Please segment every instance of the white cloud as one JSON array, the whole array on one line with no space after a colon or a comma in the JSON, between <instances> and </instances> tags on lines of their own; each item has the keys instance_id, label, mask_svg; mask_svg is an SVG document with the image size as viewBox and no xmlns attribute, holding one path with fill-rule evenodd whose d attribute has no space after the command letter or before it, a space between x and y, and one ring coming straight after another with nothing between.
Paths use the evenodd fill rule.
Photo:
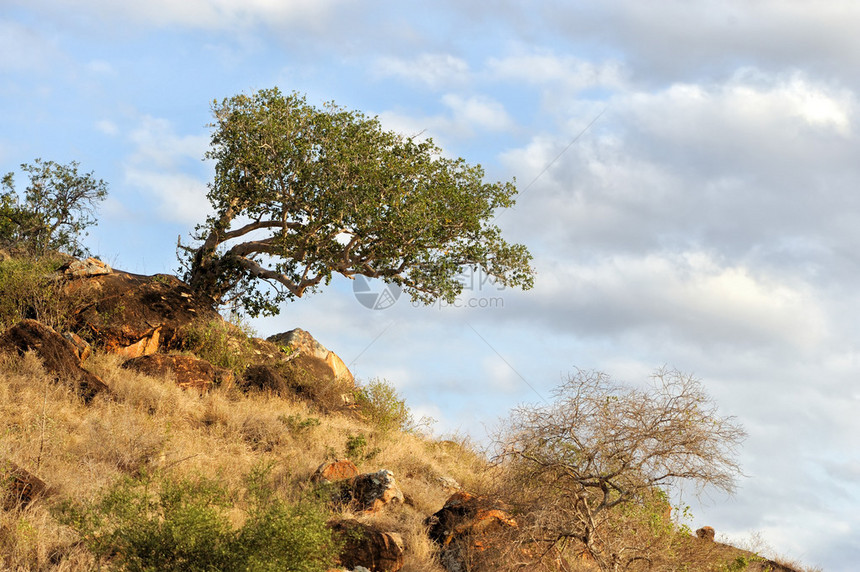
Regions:
<instances>
[{"instance_id":1,"label":"white cloud","mask_svg":"<svg viewBox=\"0 0 860 572\"><path fill-rule=\"evenodd\" d=\"M452 111L453 115L449 131L461 129L468 131L475 129L490 131L505 131L511 129L514 123L502 104L486 96L478 96L466 97L456 94L448 94L442 97L442 102Z\"/></svg>"},{"instance_id":2,"label":"white cloud","mask_svg":"<svg viewBox=\"0 0 860 572\"><path fill-rule=\"evenodd\" d=\"M487 72L490 79L521 82L544 86L561 84L569 94L589 88L596 87L619 89L627 83L625 70L620 61L608 60L597 63L568 55L558 55L552 52L541 50L498 58L490 58L487 63Z\"/></svg>"},{"instance_id":3,"label":"white cloud","mask_svg":"<svg viewBox=\"0 0 860 572\"><path fill-rule=\"evenodd\" d=\"M107 119L103 119L96 122L95 126L97 130L106 135L114 136L119 134L119 127L113 122Z\"/></svg>"},{"instance_id":4,"label":"white cloud","mask_svg":"<svg viewBox=\"0 0 860 572\"><path fill-rule=\"evenodd\" d=\"M204 182L194 177L178 173L165 173L128 168L125 174L127 183L138 188L151 197L158 201L157 211L163 220L184 223L191 225L202 222L212 210L206 198L206 186Z\"/></svg>"},{"instance_id":5,"label":"white cloud","mask_svg":"<svg viewBox=\"0 0 860 572\"><path fill-rule=\"evenodd\" d=\"M469 67L466 61L449 54L424 54L409 60L397 57L387 56L379 58L374 65L374 72L381 77L395 77L426 85L432 89L437 89L444 86L459 85L466 83L469 75Z\"/></svg>"},{"instance_id":6,"label":"white cloud","mask_svg":"<svg viewBox=\"0 0 860 572\"><path fill-rule=\"evenodd\" d=\"M11 21L0 20L0 70L9 71L33 71L46 69L51 61L57 59L60 55L53 41L37 29Z\"/></svg>"}]
</instances>

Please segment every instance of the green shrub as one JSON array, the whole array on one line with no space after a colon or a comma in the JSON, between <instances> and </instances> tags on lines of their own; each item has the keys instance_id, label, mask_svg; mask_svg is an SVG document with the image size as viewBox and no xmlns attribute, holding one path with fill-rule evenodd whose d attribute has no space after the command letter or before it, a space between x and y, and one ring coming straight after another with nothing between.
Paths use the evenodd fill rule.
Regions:
<instances>
[{"instance_id":1,"label":"green shrub","mask_svg":"<svg viewBox=\"0 0 860 572\"><path fill-rule=\"evenodd\" d=\"M345 448L345 453L348 459L358 464L372 459L382 451L378 448L371 448L366 436L362 433L355 435L348 435Z\"/></svg>"},{"instance_id":2,"label":"green shrub","mask_svg":"<svg viewBox=\"0 0 860 572\"><path fill-rule=\"evenodd\" d=\"M191 353L217 366L232 370L237 376L241 376L244 371L253 361L255 354L253 344L250 339L255 333L251 327L245 324L235 324L218 319L210 321L197 321L184 328L182 334L183 340L182 349Z\"/></svg>"},{"instance_id":3,"label":"green shrub","mask_svg":"<svg viewBox=\"0 0 860 572\"><path fill-rule=\"evenodd\" d=\"M327 569L333 561L338 548L326 526L327 513L318 505L308 503L288 504L276 496L268 481L268 468L254 470L248 479L244 523L238 528L231 525L227 510L234 507L230 499L243 496L231 494L214 481L200 478L195 480L162 478L158 480L147 478L121 480L100 498L90 503L64 502L57 510L58 519L78 532L84 543L100 560L114 569L132 571L257 571L320 572Z\"/></svg>"},{"instance_id":4,"label":"green shrub","mask_svg":"<svg viewBox=\"0 0 860 572\"><path fill-rule=\"evenodd\" d=\"M73 317L73 308L82 301L81 295L69 294L63 291L61 282L57 279L56 272L62 263L62 259L47 257L38 259L27 257L17 257L0 261L0 324L4 329L25 318L35 319L60 331L68 328Z\"/></svg>"},{"instance_id":5,"label":"green shrub","mask_svg":"<svg viewBox=\"0 0 860 572\"><path fill-rule=\"evenodd\" d=\"M414 425L413 417L404 400L393 386L387 380L375 379L366 385L355 389L355 401L359 411L363 416L381 431L400 430L407 430Z\"/></svg>"}]
</instances>

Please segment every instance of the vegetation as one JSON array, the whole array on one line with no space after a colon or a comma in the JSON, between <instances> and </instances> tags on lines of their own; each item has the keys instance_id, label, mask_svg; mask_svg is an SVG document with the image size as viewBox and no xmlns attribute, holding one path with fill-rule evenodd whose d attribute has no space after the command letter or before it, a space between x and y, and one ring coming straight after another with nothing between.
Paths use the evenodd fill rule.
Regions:
<instances>
[{"instance_id":1,"label":"vegetation","mask_svg":"<svg viewBox=\"0 0 860 572\"><path fill-rule=\"evenodd\" d=\"M531 256L523 245L507 243L492 221L496 209L513 206L516 189L513 183L484 183L482 167L443 157L439 148L430 140L420 141L383 130L377 119L330 104L319 110L297 94L284 95L275 87L213 103L214 129L207 158L215 161L216 174L207 195L216 213L195 229L196 246L180 246L187 281L197 293L211 297L215 303L240 303L251 315L278 313L278 304L301 296L330 281L334 272L348 276L361 275L397 284L417 300L428 302L440 298L452 303L463 287L456 277L463 267L481 268L502 284L529 288L532 284Z\"/></svg>"},{"instance_id":2,"label":"vegetation","mask_svg":"<svg viewBox=\"0 0 860 572\"><path fill-rule=\"evenodd\" d=\"M70 308L73 301L81 302L81 296L64 291L56 273L63 261L60 257L47 255L38 258L20 257L0 259L0 326L4 329L25 318L35 319L58 330L63 330L72 319Z\"/></svg>"},{"instance_id":3,"label":"vegetation","mask_svg":"<svg viewBox=\"0 0 860 572\"><path fill-rule=\"evenodd\" d=\"M5 248L15 247L36 256L56 251L64 252L73 256L81 256L86 252L80 241L86 229L95 223L95 207L107 196L107 184L102 180L94 178L93 173L78 173L79 164L74 161L66 165L36 159L34 164L21 164L20 169L29 175L29 182L22 197L15 189L13 172L7 173L2 179L0 197L0 245Z\"/></svg>"},{"instance_id":4,"label":"vegetation","mask_svg":"<svg viewBox=\"0 0 860 572\"><path fill-rule=\"evenodd\" d=\"M195 479L163 477L158 480L147 476L119 480L94 501L80 502L65 501L56 508L60 523L72 527L98 559L111 562L112 567L129 571L158 570L183 572L217 570L322 572L332 565L337 554L337 546L326 523L328 515L323 506L306 502L290 505L278 498L267 479L267 471L255 466L248 478L242 526L234 529L227 511L232 505L229 492L215 480L199 477Z\"/></svg>"},{"instance_id":5,"label":"vegetation","mask_svg":"<svg viewBox=\"0 0 860 572\"><path fill-rule=\"evenodd\" d=\"M497 439L498 450L497 461L504 465L512 498L518 498L535 540L552 548L565 547L572 541L603 570L630 569L637 563L654 570L654 556L665 556L669 546L657 546L652 540L671 540L670 535L659 533L669 507L659 490L686 480L732 492L735 478L740 472L734 453L746 434L732 418L721 418L698 380L679 371L660 369L653 375L651 388L641 389L619 385L601 372L578 371L556 390L553 404L516 408Z\"/></svg>"}]
</instances>

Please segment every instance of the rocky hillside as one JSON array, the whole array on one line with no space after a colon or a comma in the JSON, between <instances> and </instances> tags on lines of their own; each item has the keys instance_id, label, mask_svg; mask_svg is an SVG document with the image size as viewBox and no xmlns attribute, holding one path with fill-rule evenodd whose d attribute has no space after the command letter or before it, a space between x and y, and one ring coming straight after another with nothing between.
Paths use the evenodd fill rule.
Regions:
<instances>
[{"instance_id":1,"label":"rocky hillside","mask_svg":"<svg viewBox=\"0 0 860 572\"><path fill-rule=\"evenodd\" d=\"M341 359L301 328L262 340L228 322L172 275L141 276L113 270L96 259L37 262L6 258L0 261L0 472L0 570L89 570L102 567L133 570L257 570L415 572L486 570L597 570L597 563L574 544L545 548L520 532L521 510L504 495L504 474L463 439L435 439L422 434L399 395L385 381L358 385ZM666 540L659 558L631 562L628 570L794 570L786 566L714 541L713 531L705 528L693 535L673 522L667 506L655 517Z\"/></svg>"}]
</instances>

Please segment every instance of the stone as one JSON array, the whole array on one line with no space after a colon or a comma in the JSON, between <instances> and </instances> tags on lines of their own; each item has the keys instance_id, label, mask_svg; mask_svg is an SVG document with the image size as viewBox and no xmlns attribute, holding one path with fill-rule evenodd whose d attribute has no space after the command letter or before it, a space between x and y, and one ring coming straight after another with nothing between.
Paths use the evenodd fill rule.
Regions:
<instances>
[{"instance_id":1,"label":"stone","mask_svg":"<svg viewBox=\"0 0 860 572\"><path fill-rule=\"evenodd\" d=\"M469 570L476 560L497 552L505 546L506 535L517 529L518 525L503 503L461 491L451 496L442 508L427 519L429 538L441 546L440 560L448 571Z\"/></svg>"},{"instance_id":2,"label":"stone","mask_svg":"<svg viewBox=\"0 0 860 572\"><path fill-rule=\"evenodd\" d=\"M178 386L184 389L194 389L202 393L209 391L212 387L226 383L231 383L233 379L232 371L217 367L202 359L187 355L152 354L130 359L123 363L122 367L152 376L157 377L169 375L174 377Z\"/></svg>"},{"instance_id":3,"label":"stone","mask_svg":"<svg viewBox=\"0 0 860 572\"><path fill-rule=\"evenodd\" d=\"M697 537L704 540L713 542L715 539L715 531L711 526L705 526L696 530Z\"/></svg>"},{"instance_id":4,"label":"stone","mask_svg":"<svg viewBox=\"0 0 860 572\"><path fill-rule=\"evenodd\" d=\"M389 505L404 503L404 496L391 471L384 469L377 472L358 475L352 481L350 493L352 498L351 503L355 510L371 513L379 512Z\"/></svg>"},{"instance_id":5,"label":"stone","mask_svg":"<svg viewBox=\"0 0 860 572\"><path fill-rule=\"evenodd\" d=\"M340 459L335 461L323 463L317 469L311 479L314 483L332 483L355 479L359 474L357 467L353 462L347 459Z\"/></svg>"},{"instance_id":6,"label":"stone","mask_svg":"<svg viewBox=\"0 0 860 572\"><path fill-rule=\"evenodd\" d=\"M72 332L65 332L61 335L73 345L80 361L83 362L92 354L91 345L78 335Z\"/></svg>"},{"instance_id":7,"label":"stone","mask_svg":"<svg viewBox=\"0 0 860 572\"><path fill-rule=\"evenodd\" d=\"M22 355L28 351L33 351L41 360L45 369L56 377L57 381L76 384L77 393L87 402L91 401L97 394L110 391L107 385L96 375L83 368L77 352L73 344L51 328L35 320L25 319L10 328L0 336L0 349Z\"/></svg>"},{"instance_id":8,"label":"stone","mask_svg":"<svg viewBox=\"0 0 860 572\"><path fill-rule=\"evenodd\" d=\"M394 535L383 531L375 526L349 519L342 519L329 522L333 535L344 544L340 555L340 564L354 571L364 567L371 572L398 572L403 566L403 549Z\"/></svg>"},{"instance_id":9,"label":"stone","mask_svg":"<svg viewBox=\"0 0 860 572\"><path fill-rule=\"evenodd\" d=\"M102 261L92 257L85 260L74 260L64 265L59 269L66 278L74 279L111 274L112 268Z\"/></svg>"},{"instance_id":10,"label":"stone","mask_svg":"<svg viewBox=\"0 0 860 572\"><path fill-rule=\"evenodd\" d=\"M284 395L288 394L290 390L288 382L284 375L273 365L260 364L258 365L252 365L246 368L240 381L241 386L245 389L252 389L265 392L270 392L279 395Z\"/></svg>"},{"instance_id":11,"label":"stone","mask_svg":"<svg viewBox=\"0 0 860 572\"><path fill-rule=\"evenodd\" d=\"M209 321L222 319L211 302L194 296L189 287L175 277L165 275L145 276L114 270L108 274L88 276L68 281L64 286L68 294L80 294L83 299L89 301L85 306L76 310L74 329L86 333L87 337L95 341L96 346L109 353L117 354L127 359L182 348L183 330L196 320Z\"/></svg>"},{"instance_id":12,"label":"stone","mask_svg":"<svg viewBox=\"0 0 860 572\"><path fill-rule=\"evenodd\" d=\"M41 479L9 460L0 460L0 498L0 505L5 510L12 510L16 508L25 508L36 499L51 494L49 487Z\"/></svg>"},{"instance_id":13,"label":"stone","mask_svg":"<svg viewBox=\"0 0 860 572\"><path fill-rule=\"evenodd\" d=\"M354 377L340 357L320 344L311 334L304 330L298 328L271 336L266 340L281 347L288 347L293 352L298 354L292 362L296 366L304 370L315 379L320 377L346 380L354 384Z\"/></svg>"}]
</instances>

